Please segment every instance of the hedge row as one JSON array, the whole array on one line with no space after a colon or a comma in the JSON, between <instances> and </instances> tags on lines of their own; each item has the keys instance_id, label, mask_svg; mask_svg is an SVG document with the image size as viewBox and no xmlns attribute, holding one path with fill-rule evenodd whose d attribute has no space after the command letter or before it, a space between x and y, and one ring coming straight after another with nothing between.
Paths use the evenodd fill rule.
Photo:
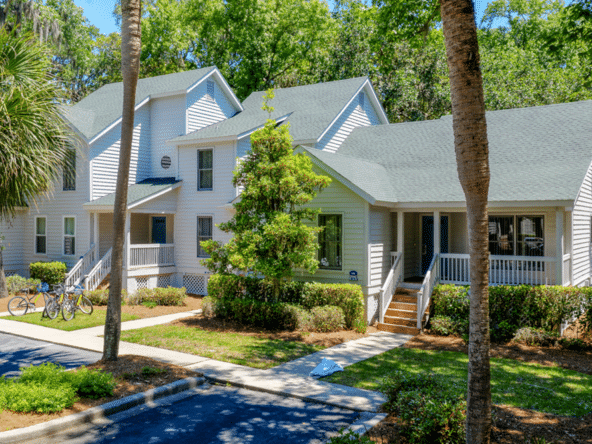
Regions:
<instances>
[{"instance_id":1,"label":"hedge row","mask_svg":"<svg viewBox=\"0 0 592 444\"><path fill-rule=\"evenodd\" d=\"M185 288L166 287L166 288L141 289L129 296L126 291L122 289L122 302L128 305L139 305L143 303L151 303L155 305L170 306L179 306L183 305L184 300L187 296ZM94 305L107 305L109 296L109 289L98 289L93 291L85 291L84 293Z\"/></svg>"},{"instance_id":2,"label":"hedge row","mask_svg":"<svg viewBox=\"0 0 592 444\"><path fill-rule=\"evenodd\" d=\"M524 327L539 328L549 331L559 331L561 323L585 315L584 323L587 329L592 329L592 287L534 286L522 285L520 286L489 286L490 329L493 340L506 340L512 337L518 329ZM460 334L468 334L469 318L469 286L441 285L435 288L433 295L433 320L431 324L443 330L451 329Z\"/></svg>"},{"instance_id":3,"label":"hedge row","mask_svg":"<svg viewBox=\"0 0 592 444\"><path fill-rule=\"evenodd\" d=\"M271 282L262 279L232 275L212 275L208 282L208 295L220 300L248 299L254 301L276 304L280 303L298 305L308 310L322 306L337 306L343 311L347 328L359 330L365 330L366 326L364 315L364 296L359 286L350 284L327 284L291 281L282 284L278 298L274 297L273 287Z\"/></svg>"},{"instance_id":4,"label":"hedge row","mask_svg":"<svg viewBox=\"0 0 592 444\"><path fill-rule=\"evenodd\" d=\"M46 283L50 286L62 283L65 279L67 268L66 264L62 262L37 262L29 265L31 279L38 279L42 282Z\"/></svg>"}]
</instances>

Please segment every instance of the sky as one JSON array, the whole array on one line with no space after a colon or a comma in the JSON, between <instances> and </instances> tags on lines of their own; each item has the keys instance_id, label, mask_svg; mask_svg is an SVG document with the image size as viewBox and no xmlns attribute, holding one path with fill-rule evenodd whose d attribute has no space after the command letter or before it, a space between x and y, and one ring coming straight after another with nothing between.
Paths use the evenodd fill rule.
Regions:
<instances>
[{"instance_id":1,"label":"sky","mask_svg":"<svg viewBox=\"0 0 592 444\"><path fill-rule=\"evenodd\" d=\"M115 4L115 0L74 0L74 3L78 6L83 8L85 17L104 34L108 34L112 32L118 32L119 30L115 24L115 20L112 14ZM488 1L484 0L475 0L477 21L479 22L487 5ZM331 5L333 2L329 0Z\"/></svg>"}]
</instances>

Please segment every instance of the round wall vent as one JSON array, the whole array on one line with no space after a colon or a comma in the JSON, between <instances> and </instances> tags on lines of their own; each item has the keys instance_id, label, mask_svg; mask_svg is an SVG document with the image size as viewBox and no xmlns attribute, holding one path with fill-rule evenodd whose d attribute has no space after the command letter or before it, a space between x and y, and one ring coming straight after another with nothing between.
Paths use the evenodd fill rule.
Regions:
<instances>
[{"instance_id":1,"label":"round wall vent","mask_svg":"<svg viewBox=\"0 0 592 444\"><path fill-rule=\"evenodd\" d=\"M168 169L171 165L171 159L170 157L165 155L165 156L162 157L161 162L161 167L164 169Z\"/></svg>"}]
</instances>

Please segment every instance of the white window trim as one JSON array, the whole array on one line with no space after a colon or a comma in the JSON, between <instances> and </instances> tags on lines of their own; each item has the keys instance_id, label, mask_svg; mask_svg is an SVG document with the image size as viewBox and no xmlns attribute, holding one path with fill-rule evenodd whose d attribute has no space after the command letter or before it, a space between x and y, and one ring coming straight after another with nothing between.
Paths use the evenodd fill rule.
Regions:
<instances>
[{"instance_id":1,"label":"white window trim","mask_svg":"<svg viewBox=\"0 0 592 444\"><path fill-rule=\"evenodd\" d=\"M47 219L49 218L45 215L38 215L34 217L34 225L33 229L34 233L34 237L33 254L37 256L47 256L48 238L48 228ZM41 253L37 252L37 220L42 218L45 219L45 237L46 241L45 246L45 253Z\"/></svg>"},{"instance_id":2,"label":"white window trim","mask_svg":"<svg viewBox=\"0 0 592 444\"><path fill-rule=\"evenodd\" d=\"M345 233L344 224L345 217L343 212L326 212L328 213L320 212L317 217L317 227L320 227L320 216L341 216L341 237L340 241L341 245L341 268L325 267L320 266L320 255L321 249L319 240L319 248L317 252L317 259L319 263L318 271L335 272L344 271L346 268L345 258L344 251L345 238L344 231Z\"/></svg>"},{"instance_id":3,"label":"white window trim","mask_svg":"<svg viewBox=\"0 0 592 444\"><path fill-rule=\"evenodd\" d=\"M199 232L199 218L210 218L212 222L212 233L211 240L215 239L214 238L214 230L215 226L214 219L214 215L212 214L197 214L196 217L196 257L199 258L208 258L211 256L207 255L199 255L199 250L201 249L199 237L200 237Z\"/></svg>"},{"instance_id":4,"label":"white window trim","mask_svg":"<svg viewBox=\"0 0 592 444\"><path fill-rule=\"evenodd\" d=\"M76 246L77 228L77 219L76 215L64 215L62 218L62 240L61 247L63 256L73 257L76 256L76 252L77 244ZM74 247L74 252L70 255L65 253L65 237L73 237L75 242ZM65 235L65 218L74 218L74 235Z\"/></svg>"},{"instance_id":5,"label":"white window trim","mask_svg":"<svg viewBox=\"0 0 592 444\"><path fill-rule=\"evenodd\" d=\"M214 191L214 169L215 165L214 152L214 147L208 147L206 148L201 148L197 149L196 159L197 163L196 173L197 175L197 192L210 192ZM200 189L200 174L199 155L200 151L212 151L212 187L208 188Z\"/></svg>"}]
</instances>

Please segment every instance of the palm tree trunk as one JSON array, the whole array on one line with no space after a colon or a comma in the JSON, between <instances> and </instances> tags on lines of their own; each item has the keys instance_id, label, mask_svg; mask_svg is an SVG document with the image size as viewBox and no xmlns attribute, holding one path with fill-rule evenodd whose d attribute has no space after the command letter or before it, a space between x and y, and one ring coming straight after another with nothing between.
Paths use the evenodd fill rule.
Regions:
<instances>
[{"instance_id":1,"label":"palm tree trunk","mask_svg":"<svg viewBox=\"0 0 592 444\"><path fill-rule=\"evenodd\" d=\"M488 273L489 266L487 202L490 176L488 157L488 145L480 61L473 4L471 0L441 0L441 11L450 79L456 159L459 178L466 198L470 261L470 324L466 443L490 443L491 425L491 400L489 350L490 345L489 332Z\"/></svg>"},{"instance_id":2,"label":"palm tree trunk","mask_svg":"<svg viewBox=\"0 0 592 444\"><path fill-rule=\"evenodd\" d=\"M121 139L118 176L115 198L113 224L114 228L110 288L105 327L103 360L117 360L121 327L121 300L123 256L125 221L127 209L127 196L133 132L135 99L139 70L139 59L141 47L141 29L140 25L141 9L141 0L122 0L122 74L124 91L123 96L123 107L121 129Z\"/></svg>"}]
</instances>

